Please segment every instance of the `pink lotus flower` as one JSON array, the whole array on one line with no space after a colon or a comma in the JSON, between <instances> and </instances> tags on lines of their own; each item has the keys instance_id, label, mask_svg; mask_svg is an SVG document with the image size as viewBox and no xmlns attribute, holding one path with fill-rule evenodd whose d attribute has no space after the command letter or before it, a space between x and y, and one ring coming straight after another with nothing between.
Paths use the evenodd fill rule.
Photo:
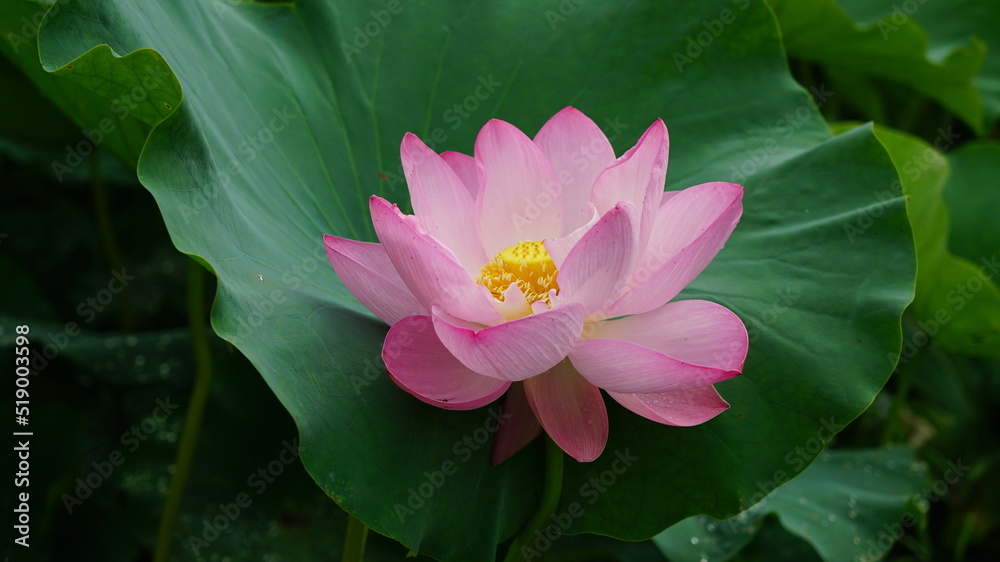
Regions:
<instances>
[{"instance_id":1,"label":"pink lotus flower","mask_svg":"<svg viewBox=\"0 0 1000 562\"><path fill-rule=\"evenodd\" d=\"M664 194L668 146L667 127L658 119L634 146L618 159L602 131L579 111L567 107L549 120L532 140L509 123L493 119L479 131L473 157L449 151L439 155L410 133L403 138L400 152L415 215L406 215L384 199L372 195L369 206L380 245L325 235L326 250L335 272L358 300L390 326L381 354L391 378L401 388L424 402L443 408L463 410L481 407L508 393L503 407L505 420L494 440L493 461L498 465L544 431L577 461L593 461L603 452L610 428L601 389L630 411L665 425L688 426L704 423L729 407L712 385L740 374L749 344L742 320L724 306L701 300L671 301L717 254L741 217L742 186L718 181Z\"/></svg>"}]
</instances>

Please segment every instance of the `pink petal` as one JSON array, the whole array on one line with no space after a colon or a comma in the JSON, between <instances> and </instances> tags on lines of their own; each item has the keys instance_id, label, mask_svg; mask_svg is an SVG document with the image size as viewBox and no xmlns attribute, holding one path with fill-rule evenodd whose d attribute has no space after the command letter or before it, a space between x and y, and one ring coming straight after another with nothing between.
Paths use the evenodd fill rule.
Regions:
<instances>
[{"instance_id":1,"label":"pink petal","mask_svg":"<svg viewBox=\"0 0 1000 562\"><path fill-rule=\"evenodd\" d=\"M562 267L565 260L571 250L579 241L597 222L602 217L596 213L596 208L591 204L589 207L591 215L587 223L561 238L545 240L544 243L545 247L557 269Z\"/></svg>"},{"instance_id":2,"label":"pink petal","mask_svg":"<svg viewBox=\"0 0 1000 562\"><path fill-rule=\"evenodd\" d=\"M402 163L415 215L427 231L454 253L460 263L472 274L476 274L487 260L478 238L474 214L475 202L465 186L453 170L439 155L429 148L415 135L407 133L402 141L400 150Z\"/></svg>"},{"instance_id":3,"label":"pink petal","mask_svg":"<svg viewBox=\"0 0 1000 562\"><path fill-rule=\"evenodd\" d=\"M624 340L587 339L580 341L569 355L574 367L591 383L606 390L624 393L658 393L675 391L712 384L737 376L741 372L698 365L665 355L653 349Z\"/></svg>"},{"instance_id":4,"label":"pink petal","mask_svg":"<svg viewBox=\"0 0 1000 562\"><path fill-rule=\"evenodd\" d=\"M539 376L528 379L524 384L526 396L533 411L548 435L570 456L580 462L589 462L598 458L604 450L608 438L609 426L605 403L599 389L585 380L568 362L564 361Z\"/></svg>"},{"instance_id":5,"label":"pink petal","mask_svg":"<svg viewBox=\"0 0 1000 562\"><path fill-rule=\"evenodd\" d=\"M664 205L666 205L667 201L680 192L681 191L664 191L661 196L659 208L663 208Z\"/></svg>"},{"instance_id":6,"label":"pink petal","mask_svg":"<svg viewBox=\"0 0 1000 562\"><path fill-rule=\"evenodd\" d=\"M704 423L729 408L729 404L724 400L712 386L704 386L673 392L654 394L625 394L608 391L609 396L633 412L653 421L666 425L688 427Z\"/></svg>"},{"instance_id":7,"label":"pink petal","mask_svg":"<svg viewBox=\"0 0 1000 562\"><path fill-rule=\"evenodd\" d=\"M502 407L500 426L494 439L492 455L493 466L497 466L515 454L532 441L540 434L542 429L527 400L522 383L518 382L511 384Z\"/></svg>"},{"instance_id":8,"label":"pink petal","mask_svg":"<svg viewBox=\"0 0 1000 562\"><path fill-rule=\"evenodd\" d=\"M532 314L532 303L528 302L520 286L516 283L512 283L503 291L504 301L494 301L494 306L503 316L506 321L510 321ZM535 301L544 304L544 301Z\"/></svg>"},{"instance_id":9,"label":"pink petal","mask_svg":"<svg viewBox=\"0 0 1000 562\"><path fill-rule=\"evenodd\" d=\"M587 317L614 301L633 268L636 254L636 232L635 207L629 201L622 201L606 213L582 238L569 253L558 273L557 280L560 290L560 302L577 302L584 305Z\"/></svg>"},{"instance_id":10,"label":"pink petal","mask_svg":"<svg viewBox=\"0 0 1000 562\"><path fill-rule=\"evenodd\" d=\"M474 200L478 197L479 186L475 159L471 156L457 152L447 151L440 154L442 159L449 165L463 183Z\"/></svg>"},{"instance_id":11,"label":"pink petal","mask_svg":"<svg viewBox=\"0 0 1000 562\"><path fill-rule=\"evenodd\" d=\"M651 236L642 258L638 260L628 285L632 289L606 311L612 316L637 314L658 308L673 298L705 268L723 246L735 227L742 212L742 185L720 182L691 186L665 201L656 218Z\"/></svg>"},{"instance_id":12,"label":"pink petal","mask_svg":"<svg viewBox=\"0 0 1000 562\"><path fill-rule=\"evenodd\" d=\"M496 119L486 123L478 135L475 145L475 158L479 167L479 183L483 186L477 204L481 239L487 255L493 256L505 248L523 241L562 237L562 189L556 180L551 165L536 145L513 125Z\"/></svg>"},{"instance_id":13,"label":"pink petal","mask_svg":"<svg viewBox=\"0 0 1000 562\"><path fill-rule=\"evenodd\" d=\"M416 314L429 314L429 309L421 304L409 290L396 271L382 245L375 243L357 241L324 234L324 241L328 257L336 274L350 292L367 308L387 324L392 325L404 317Z\"/></svg>"},{"instance_id":14,"label":"pink petal","mask_svg":"<svg viewBox=\"0 0 1000 562\"><path fill-rule=\"evenodd\" d=\"M410 316L394 324L387 333L382 352L382 357L390 377L401 388L424 402L446 409L465 410L477 408L493 401L502 395L511 386L509 382L481 375L468 369L449 352L436 336L429 316Z\"/></svg>"},{"instance_id":15,"label":"pink petal","mask_svg":"<svg viewBox=\"0 0 1000 562\"><path fill-rule=\"evenodd\" d=\"M594 323L596 328L590 338L610 340L625 340L647 347L674 358L694 364L726 370L742 371L749 344L747 330L739 317L727 308L716 303L700 300L685 300L669 303L652 311L619 319Z\"/></svg>"},{"instance_id":16,"label":"pink petal","mask_svg":"<svg viewBox=\"0 0 1000 562\"><path fill-rule=\"evenodd\" d=\"M538 314L547 310L551 307L544 301L540 300L538 301L532 302L530 306L533 313ZM556 297L554 297L555 290L553 288L549 293L550 300Z\"/></svg>"},{"instance_id":17,"label":"pink petal","mask_svg":"<svg viewBox=\"0 0 1000 562\"><path fill-rule=\"evenodd\" d=\"M462 363L476 372L508 381L522 380L546 371L564 358L580 337L584 315L583 306L578 304L568 304L488 328L481 329L456 319L446 317L438 307L431 308L435 330L443 343Z\"/></svg>"},{"instance_id":18,"label":"pink petal","mask_svg":"<svg viewBox=\"0 0 1000 562\"><path fill-rule=\"evenodd\" d=\"M651 232L664 189L669 145L667 130L662 120L656 120L645 132L638 142L613 164L601 173L594 185L591 201L601 215L620 201L631 201L640 211L640 222L638 248L644 249Z\"/></svg>"},{"instance_id":19,"label":"pink petal","mask_svg":"<svg viewBox=\"0 0 1000 562\"><path fill-rule=\"evenodd\" d=\"M599 127L590 119L574 108L567 107L556 114L541 128L534 138L534 142L548 159L558 180L563 188L563 210L564 230L569 231L583 225L589 220L591 213L589 203L592 188L597 177L602 170L613 163L615 159L613 148Z\"/></svg>"},{"instance_id":20,"label":"pink petal","mask_svg":"<svg viewBox=\"0 0 1000 562\"><path fill-rule=\"evenodd\" d=\"M453 253L423 229L416 217L403 215L396 206L377 196L371 196L370 205L375 230L397 272L416 298L427 307L440 306L448 313L462 319L486 325L496 324L503 320L501 315L492 305L493 298L485 287L476 283L471 276L458 262Z\"/></svg>"}]
</instances>

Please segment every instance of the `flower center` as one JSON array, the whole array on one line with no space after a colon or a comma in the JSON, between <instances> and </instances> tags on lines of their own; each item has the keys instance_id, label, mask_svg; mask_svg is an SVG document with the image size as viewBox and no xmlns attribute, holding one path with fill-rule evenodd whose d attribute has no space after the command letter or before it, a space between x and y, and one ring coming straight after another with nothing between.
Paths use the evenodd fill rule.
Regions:
<instances>
[{"instance_id":1,"label":"flower center","mask_svg":"<svg viewBox=\"0 0 1000 562\"><path fill-rule=\"evenodd\" d=\"M476 281L489 289L494 297L504 302L504 292L513 282L518 285L529 303L543 301L551 305L548 292L552 289L558 291L556 280L557 270L542 241L525 241L504 249L491 261L484 265Z\"/></svg>"}]
</instances>

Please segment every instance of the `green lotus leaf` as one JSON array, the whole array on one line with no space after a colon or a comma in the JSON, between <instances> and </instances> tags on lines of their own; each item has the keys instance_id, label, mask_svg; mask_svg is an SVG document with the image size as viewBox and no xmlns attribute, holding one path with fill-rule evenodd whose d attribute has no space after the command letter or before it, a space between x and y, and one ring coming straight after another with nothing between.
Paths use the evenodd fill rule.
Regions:
<instances>
[{"instance_id":1,"label":"green lotus leaf","mask_svg":"<svg viewBox=\"0 0 1000 562\"><path fill-rule=\"evenodd\" d=\"M927 484L927 470L906 447L855 451L841 450L826 453L794 480L774 489L783 482L767 481L760 488L769 494L751 509L730 520L718 521L702 516L686 519L655 537L654 541L665 555L674 562L719 561L728 559L745 547L760 530L768 514L775 514L787 532L807 540L823 560L830 562L861 559L879 560L907 530L924 522L929 497L936 499L934 490ZM952 472L956 480L963 475Z\"/></svg>"},{"instance_id":2,"label":"green lotus leaf","mask_svg":"<svg viewBox=\"0 0 1000 562\"><path fill-rule=\"evenodd\" d=\"M219 278L212 326L251 360L299 426L302 463L331 499L373 528L417 552L445 560L494 560L498 547L522 527L538 501L542 480L541 445L536 443L495 469L489 455L498 404L467 412L441 411L411 398L386 377L379 355L386 328L360 305L334 276L323 251L322 233L373 240L366 202L372 192L405 206L408 200L397 151L404 132L416 132L437 150L471 152L476 132L491 117L506 119L531 135L562 106L575 105L601 125L620 154L658 117L669 127L672 147L667 190L712 180L745 184L744 217L723 252L680 297L713 299L737 312L750 330L751 346L743 376L717 386L733 408L701 427L679 428L656 425L610 404L611 434L606 453L590 465L567 462L562 498L552 523L563 533L593 532L629 539L647 538L693 514L731 515L755 503L756 483L780 470L795 475L817 456L822 445L788 457L798 444L824 442L868 406L890 373L901 345L900 314L913 295L914 244L901 194L883 203L873 200L872 190L898 180L892 162L868 126L832 138L809 96L789 77L774 15L760 2L721 0L696 4L677 2L420 3L401 1L354 3L308 0L291 5L212 1L145 2L70 0L42 23L39 41L43 67L113 100L131 92L138 99L145 79L171 73L147 93L140 117L156 123L139 159L138 176L156 199L176 248L197 258ZM850 240L842 228L878 203L883 214L858 240ZM178 103L168 86L176 83L182 93Z\"/></svg>"}]
</instances>

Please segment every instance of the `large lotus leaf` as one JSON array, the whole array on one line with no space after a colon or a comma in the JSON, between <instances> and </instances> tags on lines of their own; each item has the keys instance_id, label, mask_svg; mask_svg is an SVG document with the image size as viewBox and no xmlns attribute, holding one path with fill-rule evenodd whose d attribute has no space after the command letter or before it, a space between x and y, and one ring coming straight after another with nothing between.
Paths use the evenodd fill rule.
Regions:
<instances>
[{"instance_id":1,"label":"large lotus leaf","mask_svg":"<svg viewBox=\"0 0 1000 562\"><path fill-rule=\"evenodd\" d=\"M1000 268L996 261L996 250L986 255L980 255L973 261L954 255L948 249L949 213L941 193L949 174L949 159L921 139L883 127L877 127L877 135L889 152L899 171L901 183L876 191L875 198L901 191L911 197L910 214L917 249L918 265L916 294L911 310L918 323L916 332L904 342L903 359L908 360L933 337L949 350L991 357L1000 356L1000 289L993 279ZM982 193L983 200L989 200L992 184L980 184L984 179L976 164L968 165L964 152L958 157L963 170L952 181L971 193ZM969 212L969 203L960 203L963 214ZM996 168L995 164L986 160L980 166ZM866 221L857 221L854 228L863 227ZM851 232L864 237L862 228ZM870 220L875 220L877 210L873 210Z\"/></svg>"},{"instance_id":2,"label":"large lotus leaf","mask_svg":"<svg viewBox=\"0 0 1000 562\"><path fill-rule=\"evenodd\" d=\"M983 102L972 80L983 64L986 48L979 39L973 38L941 48L938 44L933 51L927 34L916 21L904 13L901 18L890 18L891 8L887 7L883 13L887 17L874 21L857 22L834 0L770 0L780 22L784 42L790 56L822 64L835 70L891 80L907 86L935 100L954 113L979 133L985 130Z\"/></svg>"},{"instance_id":3,"label":"large lotus leaf","mask_svg":"<svg viewBox=\"0 0 1000 562\"><path fill-rule=\"evenodd\" d=\"M891 32L901 22L912 19L926 32L930 53L947 53L962 45L972 44L973 37L983 41L987 47L981 71L973 77L973 84L980 93L988 126L1000 116L1000 3L990 0L954 0L947 2L932 2L913 0L906 2L895 0L839 0L839 4L858 22L881 22L887 32Z\"/></svg>"},{"instance_id":4,"label":"large lotus leaf","mask_svg":"<svg viewBox=\"0 0 1000 562\"><path fill-rule=\"evenodd\" d=\"M867 127L832 139L809 97L788 75L775 21L765 5L746 1L612 3L339 3L311 0L290 6L214 1L144 2L72 0L44 24L40 38L43 66L95 87L93 76L64 71L66 67L116 70L124 88L134 88L136 50L149 48L160 54L183 88L183 103L152 131L139 165L139 177L156 198L176 247L200 258L219 278L212 325L250 358L300 427L302 462L331 498L373 528L417 551L443 559L491 560L497 545L523 525L538 499L542 476L540 441L495 469L488 453L497 405L470 412L442 411L416 401L389 381L378 358L386 328L356 302L325 264L321 233L373 239L366 203L370 192L407 204L397 150L403 133L414 130L437 149L471 152L476 131L491 117L505 118L531 134L556 110L574 104L602 125L620 153L658 116L671 130L670 190L714 179L745 183L745 216L726 248L683 297L712 299L732 308L747 324L753 340L744 375L718 386L734 408L704 426L689 429L658 426L610 404L611 436L605 456L590 464L567 463L559 515L578 502L583 511L561 519L565 533L589 531L627 538L645 538L696 512L725 516L750 506L757 482L781 470L796 474L817 455L823 442L862 411L885 382L900 347L899 315L912 296L915 257L902 197L894 197L864 238L851 243L841 227L871 206L871 190L898 178L886 153ZM787 453L805 442L813 445L790 462Z\"/></svg>"},{"instance_id":5,"label":"large lotus leaf","mask_svg":"<svg viewBox=\"0 0 1000 562\"><path fill-rule=\"evenodd\" d=\"M798 477L770 493L753 508L728 521L717 521L701 516L688 518L660 534L653 540L672 562L717 562L728 559L743 548L759 530L767 514L775 514L787 531L808 541L822 558L829 562L864 559L877 560L886 553L903 532L923 521L928 503L925 497L933 493L927 485L927 467L917 462L909 447L855 451L836 451L824 454ZM762 490L768 490L778 483L771 481L762 484Z\"/></svg>"}]
</instances>

